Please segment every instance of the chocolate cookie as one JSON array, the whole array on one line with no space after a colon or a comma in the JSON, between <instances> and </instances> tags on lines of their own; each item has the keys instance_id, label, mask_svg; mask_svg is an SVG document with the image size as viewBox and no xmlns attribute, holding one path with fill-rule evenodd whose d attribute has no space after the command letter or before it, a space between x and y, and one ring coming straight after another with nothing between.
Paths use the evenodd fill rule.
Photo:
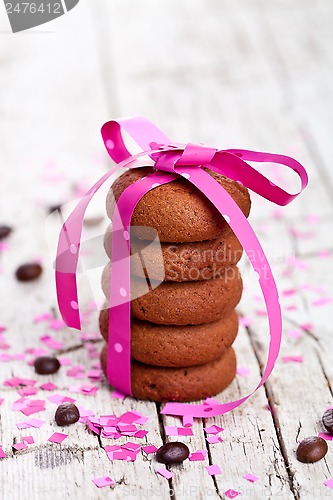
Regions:
<instances>
[{"instance_id":1,"label":"chocolate cookie","mask_svg":"<svg viewBox=\"0 0 333 500\"><path fill-rule=\"evenodd\" d=\"M161 243L153 241L142 240L132 237L131 240L131 270L132 274L142 277L148 276L150 279L181 282L184 281L194 281L219 277L227 267L237 264L242 255L243 249L237 238L230 229L223 237L215 240L208 240L200 242L184 243ZM112 228L110 224L105 234L104 241L104 245L106 253L111 259Z\"/></svg>"},{"instance_id":2,"label":"chocolate cookie","mask_svg":"<svg viewBox=\"0 0 333 500\"><path fill-rule=\"evenodd\" d=\"M141 239L153 240L151 227L157 231L161 242L191 242L209 240L219 238L229 230L228 224L215 207L200 191L184 178L180 178L174 181L157 187L146 194L138 203L133 213L132 220L132 226L142 226L140 227L132 227L133 235ZM108 217L112 218L115 202L129 185L153 172L152 166L143 168L131 169L119 177L113 184L107 196L106 206ZM247 188L240 184L210 170L205 170L230 194L246 216L249 215L251 203Z\"/></svg>"},{"instance_id":3,"label":"chocolate cookie","mask_svg":"<svg viewBox=\"0 0 333 500\"><path fill-rule=\"evenodd\" d=\"M157 325L153 323L131 319L131 355L134 360L155 366L174 367L187 367L207 363L220 357L232 344L236 337L238 329L238 318L236 312L232 311L228 316L218 321L201 325L187 326L177 326ZM100 312L99 321L100 330L105 340L108 341L109 310L105 309Z\"/></svg>"},{"instance_id":4,"label":"chocolate cookie","mask_svg":"<svg viewBox=\"0 0 333 500\"><path fill-rule=\"evenodd\" d=\"M224 355L212 362L197 366L186 368L172 368L156 367L133 361L131 365L131 376L132 390L134 397L139 399L163 402L168 401L175 401L184 402L197 400L216 395L223 390L231 383L235 376L236 372L236 357L233 349L229 348ZM101 361L104 372L106 371L107 344L102 349L101 356Z\"/></svg>"},{"instance_id":5,"label":"chocolate cookie","mask_svg":"<svg viewBox=\"0 0 333 500\"><path fill-rule=\"evenodd\" d=\"M131 282L131 312L132 316L138 319L166 325L197 325L215 321L230 313L237 305L240 300L242 292L242 281L239 271L236 265L226 269L222 277L215 279L180 283L172 282L164 282L152 289L145 279L132 277ZM105 267L102 277L102 287L106 297L109 298L110 276L109 268Z\"/></svg>"}]
</instances>

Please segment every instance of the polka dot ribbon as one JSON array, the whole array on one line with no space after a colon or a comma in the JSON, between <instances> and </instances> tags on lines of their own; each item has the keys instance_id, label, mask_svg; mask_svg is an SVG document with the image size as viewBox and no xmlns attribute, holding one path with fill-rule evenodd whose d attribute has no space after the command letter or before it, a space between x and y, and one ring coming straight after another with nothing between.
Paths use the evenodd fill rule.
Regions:
<instances>
[{"instance_id":1,"label":"polka dot ribbon","mask_svg":"<svg viewBox=\"0 0 333 500\"><path fill-rule=\"evenodd\" d=\"M56 264L56 280L58 303L61 314L67 325L77 329L81 328L76 277L83 221L86 209L95 193L118 168L137 168L137 160L148 156L154 163L155 171L126 188L119 197L112 221L112 270L110 280L108 346L107 361L107 376L111 385L127 394L131 395L131 363L130 348L131 340L130 317L130 227L132 214L138 202L146 193L160 185L171 182L181 176L198 188L215 206L228 223L242 245L257 276L265 301L269 324L270 341L267 361L262 378L256 388L249 394L237 400L222 405L167 403L161 413L183 416L205 417L223 414L237 407L249 398L265 382L272 371L279 352L282 333L282 319L277 289L270 266L259 242L249 222L231 196L202 167L208 168L240 183L265 198L279 205L289 204L308 184L307 173L301 164L291 157L275 154L236 149L221 150L201 145L172 143L168 137L151 122L142 117L107 122L102 128L102 136L108 153L117 164L97 182L80 201L63 225L59 237ZM283 165L295 171L301 182L301 189L295 194L291 194L274 184L246 161ZM143 151L133 156L126 147L122 135L124 130Z\"/></svg>"}]
</instances>

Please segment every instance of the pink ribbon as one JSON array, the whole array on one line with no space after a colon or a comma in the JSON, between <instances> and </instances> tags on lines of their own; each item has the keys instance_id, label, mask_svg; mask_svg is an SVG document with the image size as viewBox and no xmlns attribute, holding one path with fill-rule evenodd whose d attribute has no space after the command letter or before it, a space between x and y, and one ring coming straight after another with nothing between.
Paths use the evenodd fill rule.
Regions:
<instances>
[{"instance_id":1,"label":"pink ribbon","mask_svg":"<svg viewBox=\"0 0 333 500\"><path fill-rule=\"evenodd\" d=\"M183 416L204 417L220 415L234 409L248 399L265 382L272 371L279 352L282 333L282 318L276 285L269 264L261 246L249 222L231 196L202 167L207 168L241 183L263 197L279 205L287 205L306 187L308 180L306 172L300 163L288 156L237 149L222 150L194 144L185 145L172 143L154 124L142 117L107 122L102 128L102 136L108 152L117 165L101 178L80 201L63 226L60 232L56 263L56 280L59 309L67 325L77 329L81 329L77 290L76 275L83 221L86 209L94 194L119 167L136 168L136 159L148 156L154 161L155 172L132 184L122 192L113 215L112 268L110 283L110 302L107 363L107 376L110 384L127 394L131 394L131 364L130 347L131 341L130 318L130 253L129 230L134 209L141 198L152 189L159 185L171 182L181 176L194 185L208 198L227 221L242 245L257 275L267 309L270 333L270 341L267 362L262 378L256 388L249 394L237 400L225 404L201 405L175 403L167 403L161 413ZM296 172L301 180L301 189L297 194L291 194L272 183L264 176L244 161L283 164ZM143 150L134 156L127 150L122 137L122 130L128 133Z\"/></svg>"}]
</instances>

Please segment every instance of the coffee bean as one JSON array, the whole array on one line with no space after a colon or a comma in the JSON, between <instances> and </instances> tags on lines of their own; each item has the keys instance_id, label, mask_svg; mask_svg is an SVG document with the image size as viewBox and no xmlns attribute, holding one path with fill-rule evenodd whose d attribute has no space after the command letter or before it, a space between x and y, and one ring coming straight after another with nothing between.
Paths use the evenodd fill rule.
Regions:
<instances>
[{"instance_id":1,"label":"coffee bean","mask_svg":"<svg viewBox=\"0 0 333 500\"><path fill-rule=\"evenodd\" d=\"M36 280L40 276L42 272L42 268L40 264L36 263L30 263L28 264L24 264L19 267L16 271L16 276L19 281L24 281L22 282Z\"/></svg>"},{"instance_id":2,"label":"coffee bean","mask_svg":"<svg viewBox=\"0 0 333 500\"><path fill-rule=\"evenodd\" d=\"M60 363L58 359L54 357L48 356L42 356L35 359L34 364L35 369L36 373L44 375L47 374L52 374L58 371L60 367Z\"/></svg>"},{"instance_id":3,"label":"coffee bean","mask_svg":"<svg viewBox=\"0 0 333 500\"><path fill-rule=\"evenodd\" d=\"M67 426L72 424L78 421L80 417L79 411L77 407L72 403L62 403L57 409L55 415L55 419L56 423L60 426Z\"/></svg>"},{"instance_id":4,"label":"coffee bean","mask_svg":"<svg viewBox=\"0 0 333 500\"><path fill-rule=\"evenodd\" d=\"M305 463L311 463L316 462L321 459L325 456L328 450L327 444L325 440L321 438L316 436L312 436L305 439L300 443L297 449L296 454L298 460Z\"/></svg>"},{"instance_id":5,"label":"coffee bean","mask_svg":"<svg viewBox=\"0 0 333 500\"><path fill-rule=\"evenodd\" d=\"M60 211L62 207L62 205L60 204L56 204L58 205L53 205L48 208L49 213L51 214L56 211Z\"/></svg>"},{"instance_id":6,"label":"coffee bean","mask_svg":"<svg viewBox=\"0 0 333 500\"><path fill-rule=\"evenodd\" d=\"M328 432L328 433L333 434L333 409L331 408L332 409L327 409L323 415L322 420L324 426Z\"/></svg>"},{"instance_id":7,"label":"coffee bean","mask_svg":"<svg viewBox=\"0 0 333 500\"><path fill-rule=\"evenodd\" d=\"M174 464L181 463L188 458L189 454L189 449L184 443L180 442L171 442L164 445L157 450L156 455L156 460L161 463L168 464Z\"/></svg>"},{"instance_id":8,"label":"coffee bean","mask_svg":"<svg viewBox=\"0 0 333 500\"><path fill-rule=\"evenodd\" d=\"M3 225L1 226L0 227L0 240L1 240L7 237L12 232L12 228L8 226L4 225Z\"/></svg>"}]
</instances>

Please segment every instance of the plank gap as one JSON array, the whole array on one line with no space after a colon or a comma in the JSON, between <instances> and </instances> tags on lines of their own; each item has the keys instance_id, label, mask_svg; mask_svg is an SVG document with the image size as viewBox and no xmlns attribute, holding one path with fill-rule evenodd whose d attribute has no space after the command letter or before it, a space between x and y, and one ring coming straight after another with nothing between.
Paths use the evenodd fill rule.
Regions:
<instances>
[{"instance_id":1,"label":"plank gap","mask_svg":"<svg viewBox=\"0 0 333 500\"><path fill-rule=\"evenodd\" d=\"M296 490L299 486L295 478L295 471L291 467L289 460L286 446L284 441L275 403L274 391L270 383L267 380L263 385L270 410L275 431L281 454L283 458L284 463L288 478L289 486L290 490L293 495L295 500L299 500L300 496L299 491ZM246 330L254 353L257 360L261 376L261 378L263 374L262 369L262 362L257 348L256 343L252 336L252 332L250 328L246 326Z\"/></svg>"}]
</instances>

